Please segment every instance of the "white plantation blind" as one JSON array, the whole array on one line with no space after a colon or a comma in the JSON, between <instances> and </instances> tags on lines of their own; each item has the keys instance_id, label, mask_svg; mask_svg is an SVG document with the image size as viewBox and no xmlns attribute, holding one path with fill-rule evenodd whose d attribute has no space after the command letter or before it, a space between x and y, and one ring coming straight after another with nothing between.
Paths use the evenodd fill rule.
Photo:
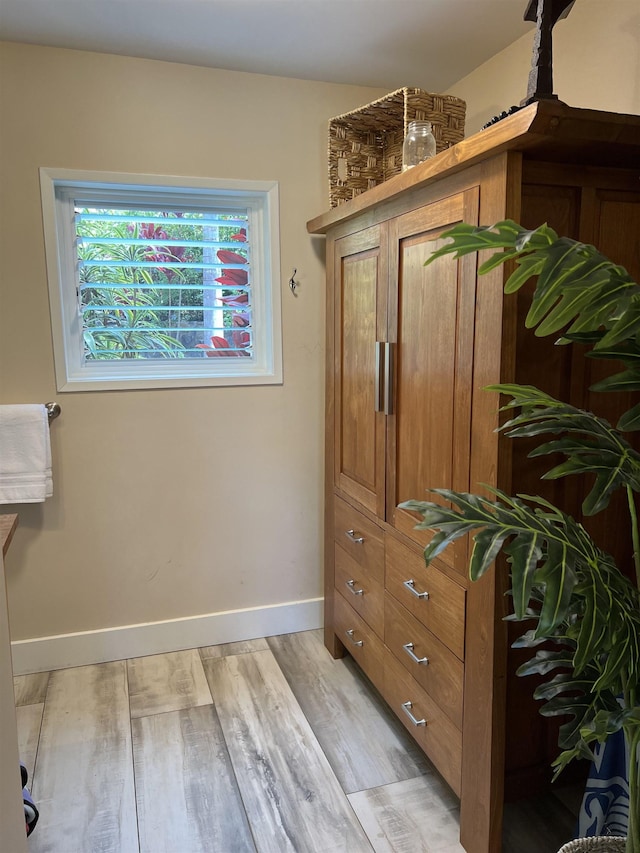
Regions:
<instances>
[{"instance_id":1,"label":"white plantation blind","mask_svg":"<svg viewBox=\"0 0 640 853\"><path fill-rule=\"evenodd\" d=\"M171 386L185 384L256 384L282 382L278 241L277 184L271 183L168 178L162 184L157 176L124 175L40 169L58 390L93 390L100 388Z\"/></svg>"},{"instance_id":2,"label":"white plantation blind","mask_svg":"<svg viewBox=\"0 0 640 853\"><path fill-rule=\"evenodd\" d=\"M118 208L91 207L74 202L79 301L85 346L84 358L92 359L243 357L252 357L252 320L249 215L225 210L202 212L179 209L126 211Z\"/></svg>"}]
</instances>

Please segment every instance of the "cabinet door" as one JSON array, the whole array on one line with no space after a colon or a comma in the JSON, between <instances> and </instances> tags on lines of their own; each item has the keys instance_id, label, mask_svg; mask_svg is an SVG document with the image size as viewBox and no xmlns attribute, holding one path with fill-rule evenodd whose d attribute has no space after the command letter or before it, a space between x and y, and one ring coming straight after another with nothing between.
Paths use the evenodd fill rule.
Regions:
<instances>
[{"instance_id":1,"label":"cabinet door","mask_svg":"<svg viewBox=\"0 0 640 853\"><path fill-rule=\"evenodd\" d=\"M396 343L393 404L395 409L388 420L387 520L397 529L424 546L431 537L431 532L414 530L418 517L396 507L400 502L410 499L442 500L426 491L435 488L450 488L466 492L469 487L469 463L474 320L476 285L476 261L471 256L458 260L446 255L425 268L425 262L434 250L446 242L440 235L458 222L477 223L479 191L475 187L401 216L392 223L389 236L391 277L389 312L389 340ZM465 537L444 551L440 559L457 572L467 575L467 545Z\"/></svg>"},{"instance_id":2,"label":"cabinet door","mask_svg":"<svg viewBox=\"0 0 640 853\"><path fill-rule=\"evenodd\" d=\"M385 483L385 417L381 410L380 392L381 342L386 340L386 299L388 266L386 228L375 226L336 241L335 252L335 375L334 424L335 460L334 481L337 488L380 517L384 517Z\"/></svg>"}]
</instances>

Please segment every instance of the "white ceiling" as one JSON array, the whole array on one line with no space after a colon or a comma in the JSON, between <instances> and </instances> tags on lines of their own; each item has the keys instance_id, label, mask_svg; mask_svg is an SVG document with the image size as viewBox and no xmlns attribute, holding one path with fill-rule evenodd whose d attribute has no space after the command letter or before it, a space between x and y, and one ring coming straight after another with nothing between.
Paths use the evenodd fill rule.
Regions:
<instances>
[{"instance_id":1,"label":"white ceiling","mask_svg":"<svg viewBox=\"0 0 640 853\"><path fill-rule=\"evenodd\" d=\"M417 86L432 91L444 91L491 56L533 28L522 20L529 0L0 0L0 39L156 59L240 71L395 89L404 86Z\"/></svg>"}]
</instances>

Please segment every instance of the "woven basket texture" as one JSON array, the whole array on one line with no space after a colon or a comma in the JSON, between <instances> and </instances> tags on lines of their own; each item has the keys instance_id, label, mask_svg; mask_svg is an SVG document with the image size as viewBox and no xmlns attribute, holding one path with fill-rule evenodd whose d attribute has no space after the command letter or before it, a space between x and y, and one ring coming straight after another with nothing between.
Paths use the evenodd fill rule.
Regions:
<instances>
[{"instance_id":1,"label":"woven basket texture","mask_svg":"<svg viewBox=\"0 0 640 853\"><path fill-rule=\"evenodd\" d=\"M624 853L626 844L626 839L622 837L607 836L578 839L565 844L557 853Z\"/></svg>"},{"instance_id":2,"label":"woven basket texture","mask_svg":"<svg viewBox=\"0 0 640 853\"><path fill-rule=\"evenodd\" d=\"M466 103L455 96L432 94L416 88L401 88L357 110L329 119L328 164L331 207L335 207L401 172L402 168L402 146L410 121L431 121L437 153L464 139Z\"/></svg>"}]
</instances>

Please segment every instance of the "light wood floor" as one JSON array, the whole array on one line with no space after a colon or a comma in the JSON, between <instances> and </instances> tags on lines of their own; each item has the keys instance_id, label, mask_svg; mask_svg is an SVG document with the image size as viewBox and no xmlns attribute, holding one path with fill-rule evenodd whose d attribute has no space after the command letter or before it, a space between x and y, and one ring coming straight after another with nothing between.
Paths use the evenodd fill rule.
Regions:
<instances>
[{"instance_id":1,"label":"light wood floor","mask_svg":"<svg viewBox=\"0 0 640 853\"><path fill-rule=\"evenodd\" d=\"M41 818L29 841L30 853L335 853L465 853L458 842L458 801L349 657L335 662L324 648L319 630L15 678L20 747ZM510 808L505 822L504 853L553 853L572 836L574 817L557 796Z\"/></svg>"}]
</instances>

